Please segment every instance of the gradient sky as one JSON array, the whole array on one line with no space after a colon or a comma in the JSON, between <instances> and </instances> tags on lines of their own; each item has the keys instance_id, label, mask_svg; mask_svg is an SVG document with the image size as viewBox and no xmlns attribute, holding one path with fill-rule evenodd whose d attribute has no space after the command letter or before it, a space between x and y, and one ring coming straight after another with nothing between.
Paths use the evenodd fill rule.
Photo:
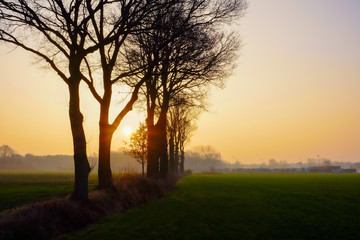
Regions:
<instances>
[{"instance_id":1,"label":"gradient sky","mask_svg":"<svg viewBox=\"0 0 360 240\"><path fill-rule=\"evenodd\" d=\"M225 90L213 90L209 99L210 111L202 114L198 122L198 129L188 147L199 145L211 145L221 152L225 160L233 161L238 160L243 163L258 163L267 162L271 158L293 162L304 161L308 158L318 156L339 161L360 161L360 1L354 0L270 0L249 0L249 8L238 29L243 41L243 45L237 68L227 82ZM19 49L12 51L4 46L0 46L0 107L1 111L0 124L0 144L8 144L20 154L72 154L72 144L68 114L68 95L66 86L54 73L38 68L30 55ZM97 152L98 132L98 106L83 85L82 90L82 110L84 114L89 155ZM133 112L128 115L115 134L113 142L113 150L119 149L126 138L122 131L127 125L135 130L139 121L144 118L143 114ZM114 104L114 113L120 104Z\"/></svg>"}]
</instances>

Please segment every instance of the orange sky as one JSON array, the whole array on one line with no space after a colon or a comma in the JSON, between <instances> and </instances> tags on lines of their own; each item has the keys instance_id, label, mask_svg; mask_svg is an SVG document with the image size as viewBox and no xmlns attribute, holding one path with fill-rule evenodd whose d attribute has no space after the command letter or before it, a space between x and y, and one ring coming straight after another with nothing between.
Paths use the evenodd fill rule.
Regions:
<instances>
[{"instance_id":1,"label":"orange sky","mask_svg":"<svg viewBox=\"0 0 360 240\"><path fill-rule=\"evenodd\" d=\"M210 111L201 115L198 124L198 129L189 145L212 145L221 152L225 160L257 163L266 162L271 158L293 162L301 161L305 162L307 158L319 155L333 160L352 161L360 161L360 27L360 1L344 0L291 1L287 0L257 1L250 1L246 17L241 20L241 24L238 28L243 40L243 46L238 67L229 79L225 90L214 90L209 99ZM1 111L0 124L0 144L8 144L20 153L47 154L71 154L72 147L68 115L68 95L66 86L52 71L45 71L32 64L33 58L19 49L12 52L4 46L0 46L0 107ZM82 92L82 108L84 115L89 154L97 152L98 106L84 86ZM127 116L115 134L113 142L113 150L121 147L125 138L123 131L124 126L137 127L137 122L143 119L144 115L134 112ZM114 104L114 109L119 108L119 104Z\"/></svg>"}]
</instances>

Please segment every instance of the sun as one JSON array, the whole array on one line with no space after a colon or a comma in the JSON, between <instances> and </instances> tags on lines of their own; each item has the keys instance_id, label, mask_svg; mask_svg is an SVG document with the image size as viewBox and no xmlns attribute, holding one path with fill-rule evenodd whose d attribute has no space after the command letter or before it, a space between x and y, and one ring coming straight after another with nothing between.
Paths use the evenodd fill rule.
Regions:
<instances>
[{"instance_id":1,"label":"sun","mask_svg":"<svg viewBox=\"0 0 360 240\"><path fill-rule=\"evenodd\" d=\"M123 130L123 134L126 136L130 136L132 134L132 130L129 126L125 126Z\"/></svg>"}]
</instances>

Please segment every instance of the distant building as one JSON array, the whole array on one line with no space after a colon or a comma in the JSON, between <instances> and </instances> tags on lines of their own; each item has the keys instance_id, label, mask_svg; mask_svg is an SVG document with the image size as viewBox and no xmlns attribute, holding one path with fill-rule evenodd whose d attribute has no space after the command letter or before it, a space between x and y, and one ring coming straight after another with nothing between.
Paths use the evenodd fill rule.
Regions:
<instances>
[{"instance_id":1,"label":"distant building","mask_svg":"<svg viewBox=\"0 0 360 240\"><path fill-rule=\"evenodd\" d=\"M341 171L339 172L344 173L356 173L356 169L348 168L350 169L341 169Z\"/></svg>"},{"instance_id":2,"label":"distant building","mask_svg":"<svg viewBox=\"0 0 360 240\"><path fill-rule=\"evenodd\" d=\"M310 167L294 168L268 168L260 167L238 168L213 168L211 172L214 173L224 173L228 172L239 173L356 173L357 171L356 169L350 168L346 169L342 169L341 166L308 166Z\"/></svg>"},{"instance_id":3,"label":"distant building","mask_svg":"<svg viewBox=\"0 0 360 240\"><path fill-rule=\"evenodd\" d=\"M341 166L309 166L308 168L308 172L317 173L340 173L342 169L341 170Z\"/></svg>"}]
</instances>

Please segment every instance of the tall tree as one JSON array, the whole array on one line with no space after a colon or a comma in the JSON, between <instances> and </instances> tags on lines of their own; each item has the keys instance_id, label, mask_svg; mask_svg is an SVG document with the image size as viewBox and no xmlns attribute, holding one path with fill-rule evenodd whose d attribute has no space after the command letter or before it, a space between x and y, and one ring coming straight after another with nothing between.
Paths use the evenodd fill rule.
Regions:
<instances>
[{"instance_id":1,"label":"tall tree","mask_svg":"<svg viewBox=\"0 0 360 240\"><path fill-rule=\"evenodd\" d=\"M173 174L184 173L185 148L185 144L190 140L191 135L197 128L195 120L196 121L200 111L204 109L202 105L194 105L189 102L185 99L180 97L176 97L172 102L171 106L168 112L167 126L167 130L169 135L168 139L169 145L169 172Z\"/></svg>"},{"instance_id":2,"label":"tall tree","mask_svg":"<svg viewBox=\"0 0 360 240\"><path fill-rule=\"evenodd\" d=\"M90 169L86 149L86 140L83 125L83 116L80 109L79 87L81 80L89 81L82 72L83 68L87 66L86 57L98 50L104 49L104 45L108 45L118 38L121 27L116 14L112 14L123 1L110 1L100 0L96 1L80 0L71 1L67 0L0 0L0 41L12 44L22 48L31 53L51 67L67 85L69 90L69 114L73 139L75 174L75 188L71 198L75 200L88 200L88 176ZM99 42L95 40L99 33L105 33ZM106 25L106 30L103 23L112 23Z\"/></svg>"},{"instance_id":3,"label":"tall tree","mask_svg":"<svg viewBox=\"0 0 360 240\"><path fill-rule=\"evenodd\" d=\"M229 1L222 1L202 0L188 1L184 0L167 9L165 15L149 33L138 35L135 40L138 50L130 63L134 69L134 64L139 70L143 66L150 66L153 62L155 66L150 69L146 67L142 68L142 74L151 73L151 77L146 82L145 96L147 109L148 144L148 177L165 177L168 173L168 161L167 148L166 125L167 114L171 100L179 94L185 95L189 98L196 99L205 95L210 84L221 86L224 79L232 68L237 51L240 45L237 37L229 30L221 30L225 23L241 16L246 6L246 2L237 0ZM160 14L164 14L160 9Z\"/></svg>"},{"instance_id":4,"label":"tall tree","mask_svg":"<svg viewBox=\"0 0 360 240\"><path fill-rule=\"evenodd\" d=\"M138 97L138 93L141 86L149 76L146 74L139 79L131 77L138 73L138 68L125 68L123 63L124 59L122 54L122 50L129 36L141 34L146 34L152 26L158 19L152 18L152 13L173 4L174 0L161 1L155 0L138 0L126 1L119 1L115 9L110 9L107 11L100 11L98 16L92 13L91 20L95 35L90 38L100 46L99 50L92 56L86 58L87 76L83 78L89 87L91 92L100 105L99 132L99 164L98 173L99 183L98 188L102 189L107 188L112 188L112 176L110 164L110 154L112 137L122 120L132 108ZM110 119L110 110L113 90L115 85L127 88L130 94L130 99L123 98L122 101L127 101L125 105L112 122ZM98 85L95 79L95 75L102 76L102 81ZM110 34L112 41L110 44L101 44L107 39ZM89 3L89 12L96 11ZM97 22L96 19L105 19L105 15L107 20ZM151 26L143 23L151 21ZM130 78L132 81L125 81ZM112 25L116 25L115 30ZM107 29L113 29L111 32ZM157 17L161 18L161 14Z\"/></svg>"}]
</instances>

